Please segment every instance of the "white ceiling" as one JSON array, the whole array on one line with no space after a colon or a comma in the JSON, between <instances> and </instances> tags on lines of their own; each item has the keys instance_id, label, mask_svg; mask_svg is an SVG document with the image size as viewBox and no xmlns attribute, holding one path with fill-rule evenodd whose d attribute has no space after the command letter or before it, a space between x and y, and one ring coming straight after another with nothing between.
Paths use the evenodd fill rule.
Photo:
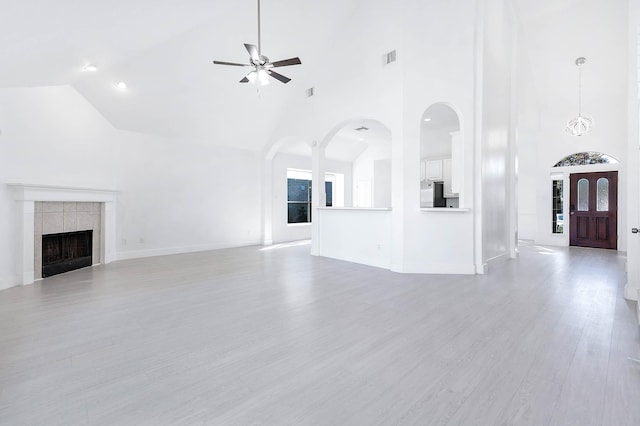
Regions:
<instances>
[{"instance_id":1,"label":"white ceiling","mask_svg":"<svg viewBox=\"0 0 640 426\"><path fill-rule=\"evenodd\" d=\"M539 103L543 109L560 111L567 115L567 119L577 112L578 96L578 70L575 64L575 59L582 56L587 58L587 63L583 67L583 111L595 115L594 108L610 103L601 101L625 95L622 82L626 83L627 55L626 35L627 31L627 0L516 0L516 6L523 29L530 65Z\"/></svg>"},{"instance_id":2,"label":"white ceiling","mask_svg":"<svg viewBox=\"0 0 640 426\"><path fill-rule=\"evenodd\" d=\"M257 42L256 0L57 0L21 0L4 3L0 15L0 87L22 87L71 84L117 128L180 139L199 140L250 149L261 149L290 100L303 96L306 87L313 85L313 74L322 71L325 50L341 35L340 28L353 23L355 12L364 0L326 0L319 2L288 0L262 0L262 32L263 52L273 60L299 56L304 64L281 69L293 80L285 86L276 81L257 92L256 87L236 83L244 76L245 69L212 65L213 59L241 62L248 61L242 42ZM519 14L528 48L527 52L539 103L544 108L556 108L570 115L576 106L576 69L573 62L577 56L587 56L588 62L584 69L584 111L600 99L618 95L601 75L626 77L618 61L626 56L626 46L618 44L625 22L626 0L512 0ZM346 152L335 157L353 157L363 146L352 135L341 135ZM96 74L80 73L81 66L89 61L100 67ZM113 82L124 80L131 88L125 92L114 90Z\"/></svg>"},{"instance_id":3,"label":"white ceiling","mask_svg":"<svg viewBox=\"0 0 640 426\"><path fill-rule=\"evenodd\" d=\"M386 127L376 120L366 119L362 119L353 121L341 128L329 142L325 150L325 158L331 160L335 160L347 162L352 162L369 149L370 159L381 159L390 158L391 154L391 133ZM308 141L292 139L286 142L279 152L296 155L305 156L311 156L312 151ZM366 127L368 130L355 130L361 127Z\"/></svg>"},{"instance_id":4,"label":"white ceiling","mask_svg":"<svg viewBox=\"0 0 640 426\"><path fill-rule=\"evenodd\" d=\"M25 87L67 84L77 88L116 128L174 138L207 141L249 149L259 149L265 144L287 103L295 97L304 97L305 78L321 60L318 45L326 44L332 33L348 19L358 1L330 0L319 2L301 2L294 0L262 0L262 52L274 60L300 56L304 65L282 68L280 72L294 79L286 85L274 80L258 91L255 86L237 83L247 71L241 68L212 65L213 59L248 63L248 55L242 43L257 43L257 4L255 0L100 0L58 0L22 0L4 4L0 16L0 87ZM79 70L88 62L98 66L97 73L83 73ZM123 80L130 87L126 92L115 90L112 84Z\"/></svg>"}]
</instances>

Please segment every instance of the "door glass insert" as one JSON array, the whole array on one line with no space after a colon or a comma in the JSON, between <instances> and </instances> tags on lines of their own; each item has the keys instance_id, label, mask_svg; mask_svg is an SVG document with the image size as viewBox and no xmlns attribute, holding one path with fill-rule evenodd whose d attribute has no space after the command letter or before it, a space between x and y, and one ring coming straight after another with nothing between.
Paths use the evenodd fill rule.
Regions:
<instances>
[{"instance_id":1,"label":"door glass insert","mask_svg":"<svg viewBox=\"0 0 640 426\"><path fill-rule=\"evenodd\" d=\"M578 211L589 211L589 180L583 178L578 181L577 208Z\"/></svg>"},{"instance_id":2,"label":"door glass insert","mask_svg":"<svg viewBox=\"0 0 640 426\"><path fill-rule=\"evenodd\" d=\"M597 211L609 211L609 180L606 178L599 178L597 181Z\"/></svg>"}]
</instances>

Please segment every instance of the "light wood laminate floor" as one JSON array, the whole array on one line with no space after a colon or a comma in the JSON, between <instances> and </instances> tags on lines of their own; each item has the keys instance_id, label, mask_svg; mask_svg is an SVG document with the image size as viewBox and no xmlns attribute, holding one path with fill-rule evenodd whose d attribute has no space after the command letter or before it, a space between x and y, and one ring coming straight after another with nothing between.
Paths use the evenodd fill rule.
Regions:
<instances>
[{"instance_id":1,"label":"light wood laminate floor","mask_svg":"<svg viewBox=\"0 0 640 426\"><path fill-rule=\"evenodd\" d=\"M367 425L406 424L429 425L640 425L640 363L639 331L632 303L623 300L624 258L614 251L522 245L519 259L497 264L484 276L405 275L360 265L310 256L308 244L267 250L251 247L117 262L53 277L32 285L0 291L0 425L111 425L270 424Z\"/></svg>"}]
</instances>

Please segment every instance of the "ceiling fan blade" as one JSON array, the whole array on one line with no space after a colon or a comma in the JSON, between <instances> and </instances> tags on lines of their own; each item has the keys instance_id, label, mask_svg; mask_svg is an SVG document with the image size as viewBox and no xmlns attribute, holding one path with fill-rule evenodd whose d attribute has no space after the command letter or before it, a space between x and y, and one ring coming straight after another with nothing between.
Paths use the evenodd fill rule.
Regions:
<instances>
[{"instance_id":1,"label":"ceiling fan blade","mask_svg":"<svg viewBox=\"0 0 640 426\"><path fill-rule=\"evenodd\" d=\"M287 83L292 80L291 79L276 72L270 70L266 70L267 73L271 76L275 78L283 83Z\"/></svg>"},{"instance_id":2,"label":"ceiling fan blade","mask_svg":"<svg viewBox=\"0 0 640 426\"><path fill-rule=\"evenodd\" d=\"M245 43L244 45L250 56L253 61L258 62L260 61L260 57L259 55L258 48L254 45L249 44Z\"/></svg>"},{"instance_id":3,"label":"ceiling fan blade","mask_svg":"<svg viewBox=\"0 0 640 426\"><path fill-rule=\"evenodd\" d=\"M240 83L248 83L249 81L248 77L246 75L244 78L240 80Z\"/></svg>"},{"instance_id":4,"label":"ceiling fan blade","mask_svg":"<svg viewBox=\"0 0 640 426\"><path fill-rule=\"evenodd\" d=\"M218 61L214 60L213 62L214 64L223 65L240 66L244 67L245 66L249 66L249 64L244 64L229 62L222 61Z\"/></svg>"},{"instance_id":5,"label":"ceiling fan blade","mask_svg":"<svg viewBox=\"0 0 640 426\"><path fill-rule=\"evenodd\" d=\"M301 60L297 57L288 59L273 62L270 64L274 67L281 67L286 66L297 65L301 64Z\"/></svg>"}]
</instances>

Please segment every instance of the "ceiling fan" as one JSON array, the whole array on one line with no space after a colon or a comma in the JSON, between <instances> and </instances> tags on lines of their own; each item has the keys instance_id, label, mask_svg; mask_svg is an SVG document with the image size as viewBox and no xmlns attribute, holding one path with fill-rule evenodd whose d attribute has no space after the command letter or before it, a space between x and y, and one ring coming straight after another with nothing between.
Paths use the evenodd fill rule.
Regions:
<instances>
[{"instance_id":1,"label":"ceiling fan","mask_svg":"<svg viewBox=\"0 0 640 426\"><path fill-rule=\"evenodd\" d=\"M248 64L220 61L214 60L213 64L246 67L251 67L252 69L239 83L253 83L257 80L263 85L269 84L269 75L283 83L288 83L291 79L274 71L273 68L302 64L298 57L272 62L270 62L269 58L261 54L261 39L260 0L257 0L258 6L258 45L243 43L250 57Z\"/></svg>"}]
</instances>

